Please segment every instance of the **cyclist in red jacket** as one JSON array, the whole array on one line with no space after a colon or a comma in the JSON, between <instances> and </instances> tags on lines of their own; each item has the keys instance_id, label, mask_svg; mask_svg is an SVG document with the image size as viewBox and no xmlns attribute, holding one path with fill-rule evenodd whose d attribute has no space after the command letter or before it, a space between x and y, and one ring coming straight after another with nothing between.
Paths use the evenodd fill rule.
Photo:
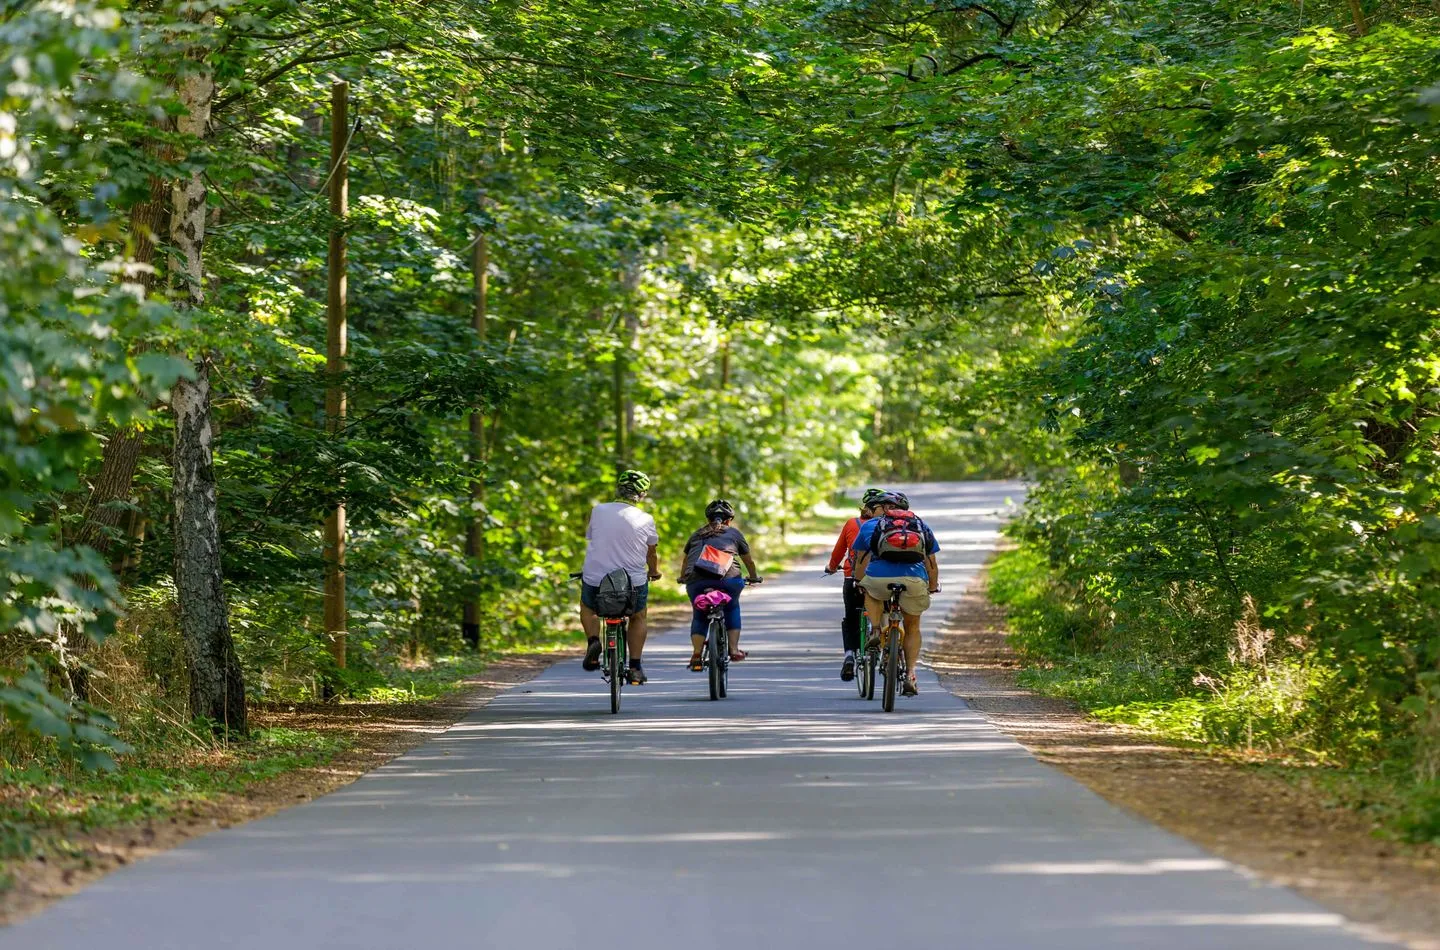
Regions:
<instances>
[{"instance_id":1,"label":"cyclist in red jacket","mask_svg":"<svg viewBox=\"0 0 1440 950\"><path fill-rule=\"evenodd\" d=\"M827 575L843 569L845 578L843 591L844 613L842 621L842 639L845 652L841 670L841 680L852 681L855 673L856 654L860 639L860 621L864 606L864 593L857 587L853 577L854 555L852 548L862 524L875 516L874 503L888 494L884 489L869 488L862 497L859 517L849 519L842 528L825 571Z\"/></svg>"}]
</instances>

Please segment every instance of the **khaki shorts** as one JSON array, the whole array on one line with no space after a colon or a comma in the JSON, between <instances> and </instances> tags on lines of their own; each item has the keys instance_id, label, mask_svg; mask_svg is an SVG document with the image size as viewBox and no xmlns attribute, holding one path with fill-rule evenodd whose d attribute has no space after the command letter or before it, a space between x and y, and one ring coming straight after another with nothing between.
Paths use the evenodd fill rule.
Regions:
<instances>
[{"instance_id":1,"label":"khaki shorts","mask_svg":"<svg viewBox=\"0 0 1440 950\"><path fill-rule=\"evenodd\" d=\"M868 596L884 602L888 600L890 593L887 586L893 583L904 584L905 590L900 597L900 606L903 613L917 616L930 607L931 599L926 578L913 576L889 577L875 577L868 575L856 583Z\"/></svg>"}]
</instances>

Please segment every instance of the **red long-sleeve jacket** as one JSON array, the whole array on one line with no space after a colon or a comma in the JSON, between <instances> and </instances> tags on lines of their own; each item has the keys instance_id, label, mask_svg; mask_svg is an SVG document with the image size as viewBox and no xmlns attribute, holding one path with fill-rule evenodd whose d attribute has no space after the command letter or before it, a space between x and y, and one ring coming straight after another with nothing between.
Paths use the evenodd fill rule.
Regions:
<instances>
[{"instance_id":1,"label":"red long-sleeve jacket","mask_svg":"<svg viewBox=\"0 0 1440 950\"><path fill-rule=\"evenodd\" d=\"M848 577L853 575L854 560L851 554L851 549L858 534L862 521L858 516L848 520L843 527L832 552L827 568L830 573L843 568L844 575Z\"/></svg>"}]
</instances>

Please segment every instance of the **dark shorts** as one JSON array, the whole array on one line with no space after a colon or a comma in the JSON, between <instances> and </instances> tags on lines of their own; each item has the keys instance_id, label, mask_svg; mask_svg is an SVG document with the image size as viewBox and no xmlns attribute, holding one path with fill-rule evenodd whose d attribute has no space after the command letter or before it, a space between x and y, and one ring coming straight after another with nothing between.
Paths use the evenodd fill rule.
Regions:
<instances>
[{"instance_id":1,"label":"dark shorts","mask_svg":"<svg viewBox=\"0 0 1440 950\"><path fill-rule=\"evenodd\" d=\"M636 586L632 590L633 609L632 613L637 613L646 610L648 603L648 583ZM596 612L596 599L598 592L598 586L582 582L581 589L581 604Z\"/></svg>"}]
</instances>

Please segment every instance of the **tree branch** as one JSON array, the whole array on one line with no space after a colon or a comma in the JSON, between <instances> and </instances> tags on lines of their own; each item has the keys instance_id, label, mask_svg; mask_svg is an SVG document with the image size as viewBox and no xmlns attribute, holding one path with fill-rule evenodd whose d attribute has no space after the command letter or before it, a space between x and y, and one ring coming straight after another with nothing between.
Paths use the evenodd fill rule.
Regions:
<instances>
[{"instance_id":1,"label":"tree branch","mask_svg":"<svg viewBox=\"0 0 1440 950\"><path fill-rule=\"evenodd\" d=\"M275 67L255 81L250 88L234 93L219 100L212 109L212 114L219 112L236 102L245 98L289 71L301 66L387 51L410 50L410 46L404 42L393 42L370 47L344 50L320 54L303 54Z\"/></svg>"}]
</instances>

